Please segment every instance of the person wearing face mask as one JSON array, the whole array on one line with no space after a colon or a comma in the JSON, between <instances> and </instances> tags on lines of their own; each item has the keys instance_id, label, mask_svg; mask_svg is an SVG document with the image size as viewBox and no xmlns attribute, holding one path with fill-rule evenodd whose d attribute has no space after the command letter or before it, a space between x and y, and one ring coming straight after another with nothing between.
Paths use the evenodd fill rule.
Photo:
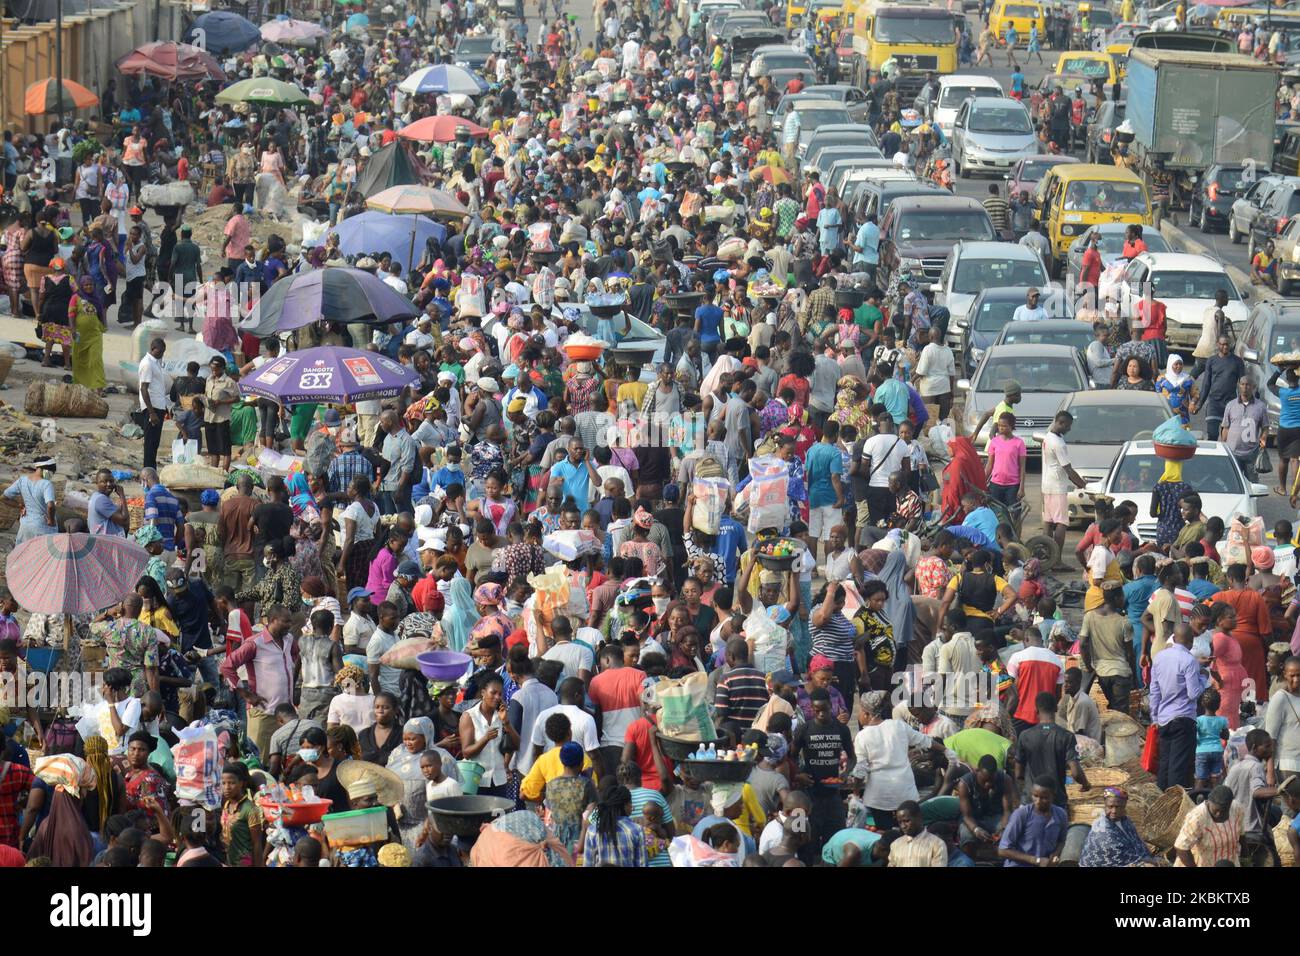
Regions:
<instances>
[{"instance_id":1,"label":"person wearing face mask","mask_svg":"<svg viewBox=\"0 0 1300 956\"><path fill-rule=\"evenodd\" d=\"M331 813L348 812L350 806L347 793L339 781L337 775L338 763L329 752L327 733L317 728L310 728L302 734L296 755L299 761L314 768L316 772L316 781L314 788L317 796L332 801Z\"/></svg>"}]
</instances>

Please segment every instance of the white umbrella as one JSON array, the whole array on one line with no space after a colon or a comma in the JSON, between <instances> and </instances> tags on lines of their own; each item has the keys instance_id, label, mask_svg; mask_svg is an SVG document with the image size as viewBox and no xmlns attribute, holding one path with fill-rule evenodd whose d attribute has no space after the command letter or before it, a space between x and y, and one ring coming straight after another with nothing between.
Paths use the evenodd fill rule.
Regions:
<instances>
[{"instance_id":1,"label":"white umbrella","mask_svg":"<svg viewBox=\"0 0 1300 956\"><path fill-rule=\"evenodd\" d=\"M462 67L446 64L438 64L418 69L399 84L399 90L411 94L432 94L457 93L472 96L477 96L487 91L488 83L472 71Z\"/></svg>"}]
</instances>

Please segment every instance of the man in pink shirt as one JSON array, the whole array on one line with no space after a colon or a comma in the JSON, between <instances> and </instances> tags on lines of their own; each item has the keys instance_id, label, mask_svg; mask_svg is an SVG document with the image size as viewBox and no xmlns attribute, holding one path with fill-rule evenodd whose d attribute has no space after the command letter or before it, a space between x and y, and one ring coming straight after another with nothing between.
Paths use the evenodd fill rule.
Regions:
<instances>
[{"instance_id":1,"label":"man in pink shirt","mask_svg":"<svg viewBox=\"0 0 1300 956\"><path fill-rule=\"evenodd\" d=\"M235 203L223 231L224 238L223 254L228 260L227 265L234 272L244 260L245 250L251 240L251 226L245 215L252 208Z\"/></svg>"},{"instance_id":2,"label":"man in pink shirt","mask_svg":"<svg viewBox=\"0 0 1300 956\"><path fill-rule=\"evenodd\" d=\"M1027 452L1024 441L1014 434L1015 417L1012 413L1004 412L997 418L996 433L989 441L987 447L986 475L990 497L1003 503L1009 508L1024 497L1024 477Z\"/></svg>"},{"instance_id":3,"label":"man in pink shirt","mask_svg":"<svg viewBox=\"0 0 1300 956\"><path fill-rule=\"evenodd\" d=\"M270 608L267 627L251 639L243 641L231 654L226 655L220 667L221 676L246 704L248 733L263 754L269 753L270 738L278 726L273 711L282 703L293 704L293 688L298 667L299 649L291 633L292 618L288 609L282 606ZM241 687L238 672L242 666L246 671L246 686Z\"/></svg>"}]
</instances>

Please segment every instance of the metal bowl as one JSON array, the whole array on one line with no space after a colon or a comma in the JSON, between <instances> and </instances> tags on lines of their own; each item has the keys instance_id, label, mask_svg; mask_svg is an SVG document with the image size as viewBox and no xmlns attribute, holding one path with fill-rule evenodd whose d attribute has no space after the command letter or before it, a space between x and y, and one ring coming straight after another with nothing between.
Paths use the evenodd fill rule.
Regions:
<instances>
[{"instance_id":1,"label":"metal bowl","mask_svg":"<svg viewBox=\"0 0 1300 956\"><path fill-rule=\"evenodd\" d=\"M753 761L743 760L730 761L690 759L683 761L683 769L688 770L696 780L714 782L737 783L746 781L756 765Z\"/></svg>"},{"instance_id":2,"label":"metal bowl","mask_svg":"<svg viewBox=\"0 0 1300 956\"><path fill-rule=\"evenodd\" d=\"M439 831L448 835L463 837L477 836L483 824L512 811L514 807L514 800L502 797L476 795L442 798L428 802L427 809Z\"/></svg>"},{"instance_id":3,"label":"metal bowl","mask_svg":"<svg viewBox=\"0 0 1300 956\"><path fill-rule=\"evenodd\" d=\"M676 762L688 761L698 750L702 741L689 741L665 735L660 732L656 733L661 750L666 757Z\"/></svg>"}]
</instances>

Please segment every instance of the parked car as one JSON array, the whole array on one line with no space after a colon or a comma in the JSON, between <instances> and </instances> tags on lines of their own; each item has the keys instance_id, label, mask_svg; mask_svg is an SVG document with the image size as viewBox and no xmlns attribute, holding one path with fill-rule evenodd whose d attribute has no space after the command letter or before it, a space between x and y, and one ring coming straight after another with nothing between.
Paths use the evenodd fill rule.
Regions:
<instances>
[{"instance_id":1,"label":"parked car","mask_svg":"<svg viewBox=\"0 0 1300 956\"><path fill-rule=\"evenodd\" d=\"M501 45L498 39L492 36L463 36L457 41L452 53L452 63L474 70L481 70L493 54L500 51Z\"/></svg>"},{"instance_id":2,"label":"parked car","mask_svg":"<svg viewBox=\"0 0 1300 956\"><path fill-rule=\"evenodd\" d=\"M1120 315L1130 321L1135 314L1138 302L1148 293L1165 305L1167 310L1166 340L1172 349L1194 349L1202 332L1207 307L1213 305L1217 290L1226 291L1229 300L1224 309L1225 315L1236 325L1244 324L1249 317L1242 293L1235 285L1221 262L1208 256L1179 253L1156 253L1146 252L1131 260L1117 289Z\"/></svg>"},{"instance_id":3,"label":"parked car","mask_svg":"<svg viewBox=\"0 0 1300 956\"><path fill-rule=\"evenodd\" d=\"M1038 154L1040 146L1028 113L1019 101L1004 97L972 97L963 102L954 120L952 139L952 154L955 170L960 178L968 178L971 172L1006 172L1019 160Z\"/></svg>"},{"instance_id":4,"label":"parked car","mask_svg":"<svg viewBox=\"0 0 1300 956\"><path fill-rule=\"evenodd\" d=\"M977 294L969 309L964 324L950 323L947 341L951 345L956 337L957 344L953 346L960 375L971 379L980 361L1006 324L1011 323L1015 310L1026 303L1027 287L987 287ZM1067 304L1061 290L1054 289L1047 292L1041 302L1051 315ZM954 330L960 333L954 338Z\"/></svg>"},{"instance_id":5,"label":"parked car","mask_svg":"<svg viewBox=\"0 0 1300 956\"><path fill-rule=\"evenodd\" d=\"M960 240L993 240L997 238L992 222L982 204L975 199L956 196L937 187L938 195L895 199L888 207L881 222L880 261L877 280L884 288L895 270L903 269L921 281L932 282L938 281L951 248Z\"/></svg>"},{"instance_id":6,"label":"parked car","mask_svg":"<svg viewBox=\"0 0 1300 956\"><path fill-rule=\"evenodd\" d=\"M1067 254L1067 270L1069 275L1077 278L1082 266L1082 257L1090 237L1094 234L1098 236L1098 251L1102 258L1103 268L1108 268L1121 258L1128 223L1103 223L1091 226L1076 238L1072 243ZM1145 229L1142 237L1147 246L1148 252L1155 253L1171 252L1172 248L1163 235L1154 229Z\"/></svg>"},{"instance_id":7,"label":"parked car","mask_svg":"<svg viewBox=\"0 0 1300 956\"><path fill-rule=\"evenodd\" d=\"M1017 422L1015 434L1022 438L1031 454L1041 455L1041 444L1033 436L1033 432L1047 430L1065 394L1090 389L1087 371L1077 349L1066 345L1002 345L989 347L972 378L959 380L958 387L967 392L964 416L964 431L971 434L985 413L1002 401L1004 386L1011 381L1019 383L1023 397L1016 407ZM978 446L986 445L992 429L991 421L971 440Z\"/></svg>"},{"instance_id":8,"label":"parked car","mask_svg":"<svg viewBox=\"0 0 1300 956\"><path fill-rule=\"evenodd\" d=\"M1050 167L1061 164L1078 163L1078 158L1061 155L1037 155L1020 160L1014 165L1007 177L1007 197L1013 196L1023 191L1033 195L1039 182Z\"/></svg>"},{"instance_id":9,"label":"parked car","mask_svg":"<svg viewBox=\"0 0 1300 956\"><path fill-rule=\"evenodd\" d=\"M1227 165L1217 164L1208 168L1194 188L1189 203L1188 224L1195 223L1203 234L1226 226L1234 202L1245 186L1244 177L1246 167L1241 165Z\"/></svg>"},{"instance_id":10,"label":"parked car","mask_svg":"<svg viewBox=\"0 0 1300 956\"><path fill-rule=\"evenodd\" d=\"M1275 186L1288 178L1277 174L1268 174L1260 177L1241 192L1231 205L1227 227L1229 240L1234 243L1242 243L1250 233L1261 204L1267 197Z\"/></svg>"},{"instance_id":11,"label":"parked car","mask_svg":"<svg viewBox=\"0 0 1300 956\"><path fill-rule=\"evenodd\" d=\"M1090 482L1104 479L1125 443L1134 439L1149 439L1154 430L1174 415L1166 400L1157 392L1124 391L1104 388L1070 394L1061 404L1061 410L1070 412L1074 420L1068 436L1068 443L1071 462L1081 477ZM1076 488L1068 495L1069 517L1071 522L1091 519L1095 514L1095 497Z\"/></svg>"},{"instance_id":12,"label":"parked car","mask_svg":"<svg viewBox=\"0 0 1300 956\"><path fill-rule=\"evenodd\" d=\"M1106 100L1099 106L1087 127L1086 136L1086 148L1087 162L1105 164L1113 163L1110 151L1116 128L1124 121L1126 113L1126 102Z\"/></svg>"},{"instance_id":13,"label":"parked car","mask_svg":"<svg viewBox=\"0 0 1300 956\"><path fill-rule=\"evenodd\" d=\"M1271 429L1278 428L1280 413L1280 399L1275 389L1267 386L1275 368L1269 360L1276 353L1300 349L1300 303L1274 299L1260 298L1254 307L1244 330L1237 340L1235 351L1246 365L1247 373L1255 382L1257 393L1266 403Z\"/></svg>"},{"instance_id":14,"label":"parked car","mask_svg":"<svg viewBox=\"0 0 1300 956\"><path fill-rule=\"evenodd\" d=\"M1197 467L1184 470L1183 477L1202 498L1202 511L1208 515L1228 516L1238 514L1254 517L1257 513L1257 500L1270 494L1267 485L1248 482L1236 460L1222 442L1198 441L1195 457ZM1128 500L1137 505L1138 518L1131 529L1141 543L1155 542L1156 519L1149 517L1152 491L1164 468L1165 460L1157 456L1151 440L1132 440L1124 443L1104 478L1086 483L1084 490L1095 497L1103 494L1117 501ZM1072 450L1074 434L1069 436Z\"/></svg>"},{"instance_id":15,"label":"parked car","mask_svg":"<svg viewBox=\"0 0 1300 956\"><path fill-rule=\"evenodd\" d=\"M983 288L1013 286L1042 288L1050 283L1041 259L1037 252L1028 246L996 241L960 241L953 247L938 281L930 287L936 296L935 303L948 308L950 315L947 337L948 345L957 347L975 297Z\"/></svg>"}]
</instances>

